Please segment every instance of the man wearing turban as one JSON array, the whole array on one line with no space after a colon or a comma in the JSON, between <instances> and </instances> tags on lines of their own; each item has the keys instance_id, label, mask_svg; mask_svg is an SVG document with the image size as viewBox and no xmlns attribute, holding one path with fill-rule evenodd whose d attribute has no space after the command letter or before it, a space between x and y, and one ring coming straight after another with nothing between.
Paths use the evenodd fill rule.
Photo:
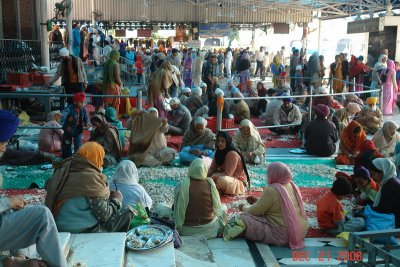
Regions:
<instances>
[{"instance_id":1,"label":"man wearing turban","mask_svg":"<svg viewBox=\"0 0 400 267\"><path fill-rule=\"evenodd\" d=\"M379 98L375 97L370 97L366 99L367 105L362 108L357 117L357 122L363 127L365 132L368 134L375 134L381 127L383 123L383 115L381 111L376 105Z\"/></svg>"}]
</instances>

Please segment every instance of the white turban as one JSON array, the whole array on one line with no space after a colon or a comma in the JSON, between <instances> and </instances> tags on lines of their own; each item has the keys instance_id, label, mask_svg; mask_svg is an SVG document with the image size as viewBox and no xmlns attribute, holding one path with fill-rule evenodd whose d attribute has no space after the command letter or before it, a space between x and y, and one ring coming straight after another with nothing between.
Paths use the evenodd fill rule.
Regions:
<instances>
[{"instance_id":1,"label":"white turban","mask_svg":"<svg viewBox=\"0 0 400 267\"><path fill-rule=\"evenodd\" d=\"M182 93L189 93L193 91L190 89L190 88L186 87L182 89Z\"/></svg>"},{"instance_id":2,"label":"white turban","mask_svg":"<svg viewBox=\"0 0 400 267\"><path fill-rule=\"evenodd\" d=\"M68 49L66 48L61 48L59 51L59 55L64 57L69 56L70 53Z\"/></svg>"},{"instance_id":3,"label":"white turban","mask_svg":"<svg viewBox=\"0 0 400 267\"><path fill-rule=\"evenodd\" d=\"M192 89L192 93L195 95L200 96L202 96L202 91L200 87L196 87Z\"/></svg>"},{"instance_id":4,"label":"white turban","mask_svg":"<svg viewBox=\"0 0 400 267\"><path fill-rule=\"evenodd\" d=\"M218 96L220 96L220 94L223 98L224 94L223 90L222 90L219 88L215 90L215 94Z\"/></svg>"},{"instance_id":5,"label":"white turban","mask_svg":"<svg viewBox=\"0 0 400 267\"><path fill-rule=\"evenodd\" d=\"M152 112L156 112L158 117L158 110L154 107L152 107L148 109L147 110L148 113Z\"/></svg>"},{"instance_id":6,"label":"white turban","mask_svg":"<svg viewBox=\"0 0 400 267\"><path fill-rule=\"evenodd\" d=\"M203 82L201 84L200 82L200 87L207 87L207 84Z\"/></svg>"},{"instance_id":7,"label":"white turban","mask_svg":"<svg viewBox=\"0 0 400 267\"><path fill-rule=\"evenodd\" d=\"M204 125L206 128L207 124L207 120L203 117L195 117L194 121L195 125L200 124Z\"/></svg>"},{"instance_id":8,"label":"white turban","mask_svg":"<svg viewBox=\"0 0 400 267\"><path fill-rule=\"evenodd\" d=\"M180 104L180 100L177 98L175 97L171 99L169 103L171 106L176 104Z\"/></svg>"}]
</instances>

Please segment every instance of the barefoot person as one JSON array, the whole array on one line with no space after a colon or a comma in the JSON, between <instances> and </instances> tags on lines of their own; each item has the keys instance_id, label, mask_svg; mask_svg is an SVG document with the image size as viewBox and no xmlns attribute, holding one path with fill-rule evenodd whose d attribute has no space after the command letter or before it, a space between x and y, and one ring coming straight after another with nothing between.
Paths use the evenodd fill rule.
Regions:
<instances>
[{"instance_id":1,"label":"barefoot person","mask_svg":"<svg viewBox=\"0 0 400 267\"><path fill-rule=\"evenodd\" d=\"M0 198L0 251L9 250L19 250L30 246L35 245L37 250L43 261L47 266L54 267L66 267L67 265L63 250L52 214L45 206L35 206L25 207L26 203L21 196L11 196ZM18 126L18 118L11 113L5 110L0 110L0 123L2 126L0 129L0 154L5 152L7 143L14 134ZM39 262L35 260L26 261L17 259L10 258L3 261L8 266L39 266ZM2 186L3 179L0 173L0 189Z\"/></svg>"}]
</instances>

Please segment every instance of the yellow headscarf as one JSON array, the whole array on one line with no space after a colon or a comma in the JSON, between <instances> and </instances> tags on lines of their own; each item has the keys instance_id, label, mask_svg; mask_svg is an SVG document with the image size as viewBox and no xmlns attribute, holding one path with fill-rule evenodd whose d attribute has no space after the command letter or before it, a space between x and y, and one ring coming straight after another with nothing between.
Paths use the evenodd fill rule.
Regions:
<instances>
[{"instance_id":1,"label":"yellow headscarf","mask_svg":"<svg viewBox=\"0 0 400 267\"><path fill-rule=\"evenodd\" d=\"M207 177L208 170L206 165L203 159L195 159L190 166L188 172L188 177L182 179L182 181L175 187L174 198L174 219L176 227L181 232L185 219L185 215L186 211L189 201L189 191L190 183L191 179L202 180L207 180L210 185L212 199L213 203L213 208L215 212L221 207L221 203L219 193L217 189L213 180Z\"/></svg>"},{"instance_id":2,"label":"yellow headscarf","mask_svg":"<svg viewBox=\"0 0 400 267\"><path fill-rule=\"evenodd\" d=\"M92 163L99 169L102 167L105 154L104 148L99 144L96 142L88 142L81 146L78 151L77 154L87 159Z\"/></svg>"}]
</instances>

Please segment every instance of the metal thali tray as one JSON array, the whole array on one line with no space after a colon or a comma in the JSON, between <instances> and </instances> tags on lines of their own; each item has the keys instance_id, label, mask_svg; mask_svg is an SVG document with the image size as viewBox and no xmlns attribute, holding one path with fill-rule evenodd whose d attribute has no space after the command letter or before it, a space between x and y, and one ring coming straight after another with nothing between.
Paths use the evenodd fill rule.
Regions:
<instances>
[{"instance_id":1,"label":"metal thali tray","mask_svg":"<svg viewBox=\"0 0 400 267\"><path fill-rule=\"evenodd\" d=\"M161 225L143 225L135 228L131 230L127 233L126 243L126 247L132 250L139 251L146 251L155 249L161 247L166 244L172 241L173 237L173 231L169 228L165 226Z\"/></svg>"}]
</instances>

